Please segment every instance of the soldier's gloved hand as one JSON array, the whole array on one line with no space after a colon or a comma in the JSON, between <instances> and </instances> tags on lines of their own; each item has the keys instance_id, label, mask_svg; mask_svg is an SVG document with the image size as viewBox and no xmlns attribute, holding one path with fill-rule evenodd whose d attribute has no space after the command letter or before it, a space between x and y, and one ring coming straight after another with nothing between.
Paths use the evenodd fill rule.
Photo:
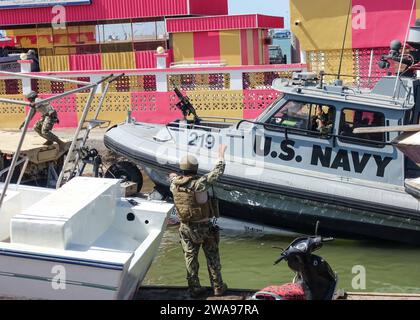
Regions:
<instances>
[{"instance_id":1,"label":"soldier's gloved hand","mask_svg":"<svg viewBox=\"0 0 420 320\"><path fill-rule=\"evenodd\" d=\"M171 181L172 180L178 176L176 173L171 173L169 176L169 180Z\"/></svg>"}]
</instances>

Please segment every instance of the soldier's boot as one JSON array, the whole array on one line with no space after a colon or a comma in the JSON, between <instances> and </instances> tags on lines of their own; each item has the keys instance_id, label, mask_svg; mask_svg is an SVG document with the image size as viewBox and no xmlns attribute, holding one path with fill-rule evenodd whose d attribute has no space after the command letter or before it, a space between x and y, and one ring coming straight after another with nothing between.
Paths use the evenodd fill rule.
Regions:
<instances>
[{"instance_id":1,"label":"soldier's boot","mask_svg":"<svg viewBox=\"0 0 420 320\"><path fill-rule=\"evenodd\" d=\"M210 275L210 281L212 285L214 291L214 295L217 297L223 296L226 292L228 288L227 284L223 282L221 272L219 268L211 269L213 268L209 267Z\"/></svg>"},{"instance_id":2,"label":"soldier's boot","mask_svg":"<svg viewBox=\"0 0 420 320\"><path fill-rule=\"evenodd\" d=\"M226 283L224 283L222 284L214 287L214 296L219 297L223 296L226 292L228 289L228 287Z\"/></svg>"},{"instance_id":3,"label":"soldier's boot","mask_svg":"<svg viewBox=\"0 0 420 320\"><path fill-rule=\"evenodd\" d=\"M200 283L199 279L195 278L189 278L188 281L188 285L189 289L188 290L190 295L193 299L202 297L207 293L207 289L202 287Z\"/></svg>"},{"instance_id":4,"label":"soldier's boot","mask_svg":"<svg viewBox=\"0 0 420 320\"><path fill-rule=\"evenodd\" d=\"M204 297L207 293L207 289L203 287L190 287L189 290L190 297L194 299L199 298L200 298Z\"/></svg>"},{"instance_id":5,"label":"soldier's boot","mask_svg":"<svg viewBox=\"0 0 420 320\"><path fill-rule=\"evenodd\" d=\"M54 134L50 131L43 131L42 134L43 137L47 140L54 143L55 141L59 146L59 151L61 152L65 151L66 144Z\"/></svg>"},{"instance_id":6,"label":"soldier's boot","mask_svg":"<svg viewBox=\"0 0 420 320\"><path fill-rule=\"evenodd\" d=\"M59 151L61 152L65 152L66 150L65 151L66 147L66 143L65 143L61 140L59 139L60 142L58 142L59 146Z\"/></svg>"},{"instance_id":7,"label":"soldier's boot","mask_svg":"<svg viewBox=\"0 0 420 320\"><path fill-rule=\"evenodd\" d=\"M59 146L59 150L60 152L64 152L66 147L66 143L62 141L62 140L57 137L56 136L53 140L53 142L56 142Z\"/></svg>"}]
</instances>

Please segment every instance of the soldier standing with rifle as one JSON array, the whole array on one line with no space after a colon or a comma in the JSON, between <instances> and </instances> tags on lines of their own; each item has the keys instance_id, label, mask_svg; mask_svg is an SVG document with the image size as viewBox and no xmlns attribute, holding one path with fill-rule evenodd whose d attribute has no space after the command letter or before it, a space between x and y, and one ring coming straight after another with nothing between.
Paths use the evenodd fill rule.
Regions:
<instances>
[{"instance_id":1,"label":"soldier standing with rifle","mask_svg":"<svg viewBox=\"0 0 420 320\"><path fill-rule=\"evenodd\" d=\"M44 145L52 145L55 141L59 146L62 152L65 148L65 143L61 140L54 134L51 132L55 124L60 122L59 121L56 110L52 106L49 102L36 106L36 111L41 114L41 118L34 127L34 130L42 137L48 141ZM28 94L25 97L33 104L42 100L38 98L38 94L34 91L33 91ZM20 128L21 130L25 124L23 123Z\"/></svg>"},{"instance_id":2,"label":"soldier standing with rifle","mask_svg":"<svg viewBox=\"0 0 420 320\"><path fill-rule=\"evenodd\" d=\"M219 216L217 204L214 199L210 199L208 191L217 180L223 175L225 168L225 163L224 159L227 146L221 145L219 148L219 160L214 170L207 175L202 177L197 177L198 167L198 162L196 158L192 156L187 156L181 159L180 164L182 175L172 174L170 176L171 187L178 216L181 222L179 233L186 263L188 285L191 297L198 298L206 293L206 289L201 287L198 274L199 270L198 253L202 245L207 261L210 281L214 290L214 296L223 296L227 289L227 285L222 280L219 250L219 243L220 239L219 228L210 220Z\"/></svg>"}]
</instances>

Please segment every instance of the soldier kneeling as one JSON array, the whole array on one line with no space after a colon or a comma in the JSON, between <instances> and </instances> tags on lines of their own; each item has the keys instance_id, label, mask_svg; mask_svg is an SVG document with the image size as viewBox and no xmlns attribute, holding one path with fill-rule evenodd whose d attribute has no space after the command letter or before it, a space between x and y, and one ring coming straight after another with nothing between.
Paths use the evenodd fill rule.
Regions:
<instances>
[{"instance_id":1,"label":"soldier kneeling","mask_svg":"<svg viewBox=\"0 0 420 320\"><path fill-rule=\"evenodd\" d=\"M54 134L52 132L54 125L59 122L56 110L54 108L51 104L47 102L36 106L36 112L39 112L41 115L41 119L35 124L34 129L40 136L46 140L45 145L51 145L55 142L59 145L60 151L64 151L65 147L65 143L61 140ZM26 98L33 104L34 104L42 100L38 98L38 94L33 91L26 95ZM22 122L20 129L22 129L24 125Z\"/></svg>"}]
</instances>

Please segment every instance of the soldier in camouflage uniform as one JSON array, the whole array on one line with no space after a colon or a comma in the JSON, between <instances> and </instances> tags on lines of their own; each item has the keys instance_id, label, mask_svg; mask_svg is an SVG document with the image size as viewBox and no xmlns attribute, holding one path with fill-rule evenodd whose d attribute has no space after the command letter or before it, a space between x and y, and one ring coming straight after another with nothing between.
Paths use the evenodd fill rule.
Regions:
<instances>
[{"instance_id":1,"label":"soldier in camouflage uniform","mask_svg":"<svg viewBox=\"0 0 420 320\"><path fill-rule=\"evenodd\" d=\"M226 146L222 145L219 150L219 160L214 170L207 175L202 177L197 177L198 167L198 163L196 158L191 156L184 157L179 164L183 175L170 174L171 192L173 193L175 205L181 224L179 229L179 233L185 258L189 290L192 297L196 298L204 294L206 290L201 287L199 277L199 267L198 256L201 245L202 246L206 257L210 281L213 288L215 296L221 296L227 291L227 286L222 280L219 250L219 243L220 239L219 228L212 223L211 218L218 218L218 206L214 199L209 198L208 191L224 172L225 168L224 156L226 150Z\"/></svg>"},{"instance_id":2,"label":"soldier in camouflage uniform","mask_svg":"<svg viewBox=\"0 0 420 320\"><path fill-rule=\"evenodd\" d=\"M37 112L41 113L41 119L35 124L34 129L40 136L47 140L46 145L51 145L55 142L60 146L60 150L64 150L65 143L61 140L54 134L51 131L56 123L59 123L59 121L56 110L52 107L50 103L46 103L37 106L36 109ZM32 92L25 96L31 103L35 103L40 101L36 92L32 91ZM21 127L22 129L24 122Z\"/></svg>"}]
</instances>

